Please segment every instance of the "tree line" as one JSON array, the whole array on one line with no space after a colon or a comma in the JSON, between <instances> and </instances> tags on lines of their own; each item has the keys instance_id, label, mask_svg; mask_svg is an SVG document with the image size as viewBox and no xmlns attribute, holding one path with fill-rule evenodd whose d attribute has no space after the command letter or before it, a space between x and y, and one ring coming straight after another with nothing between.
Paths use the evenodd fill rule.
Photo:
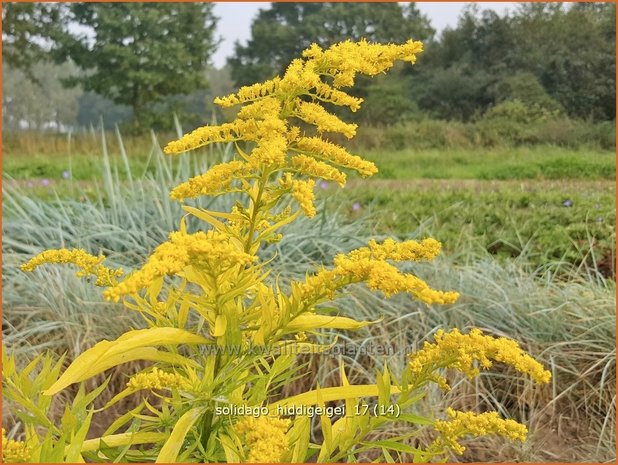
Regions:
<instances>
[{"instance_id":1,"label":"tree line","mask_svg":"<svg viewBox=\"0 0 618 465\"><path fill-rule=\"evenodd\" d=\"M506 117L529 121L557 116L594 121L615 120L615 3L523 3L502 16L473 3L463 10L455 27L447 28L439 35L414 3L273 3L261 9L251 24L251 37L246 44L238 43L224 70L214 70L208 63L218 44L217 21L210 3L3 3L4 115L19 114L20 97L14 95L15 83L27 80L34 91L41 88L57 108L56 119L94 118L93 110L104 109L107 119L131 119L134 129L171 126L170 111L184 116L189 124L200 125L213 109L209 101L214 95L280 74L289 61L313 42L325 47L340 40L365 38L376 42L402 42L410 38L424 41L426 50L415 67L401 67L389 75L361 82L356 92L366 100L364 111L352 116L373 124L391 124L403 121L430 118L467 122L489 117ZM53 82L44 66L55 66L62 79ZM76 103L75 89L82 89Z\"/></svg>"}]
</instances>

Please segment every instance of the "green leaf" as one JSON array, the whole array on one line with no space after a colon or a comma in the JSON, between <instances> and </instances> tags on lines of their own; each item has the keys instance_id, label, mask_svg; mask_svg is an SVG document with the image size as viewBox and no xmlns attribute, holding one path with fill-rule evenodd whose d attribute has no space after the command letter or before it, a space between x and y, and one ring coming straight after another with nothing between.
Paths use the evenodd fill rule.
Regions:
<instances>
[{"instance_id":1,"label":"green leaf","mask_svg":"<svg viewBox=\"0 0 618 465\"><path fill-rule=\"evenodd\" d=\"M414 424L425 425L430 425L435 422L433 419L412 414L408 413L403 413L398 415L396 419L406 421Z\"/></svg>"},{"instance_id":2,"label":"green leaf","mask_svg":"<svg viewBox=\"0 0 618 465\"><path fill-rule=\"evenodd\" d=\"M198 407L188 411L179 419L166 442L162 448L156 460L156 463L174 463L184 442L185 437L193 425L204 412L206 408L202 407Z\"/></svg>"},{"instance_id":3,"label":"green leaf","mask_svg":"<svg viewBox=\"0 0 618 465\"><path fill-rule=\"evenodd\" d=\"M239 463L241 462L237 447L233 440L228 436L222 433L218 434L218 438L224 450L225 455L227 463Z\"/></svg>"},{"instance_id":4,"label":"green leaf","mask_svg":"<svg viewBox=\"0 0 618 465\"><path fill-rule=\"evenodd\" d=\"M334 316L321 315L309 313L305 313L296 317L286 325L286 330L299 331L304 331L321 328L343 329L352 330L358 329L373 323L369 321L357 321L351 318Z\"/></svg>"},{"instance_id":5,"label":"green leaf","mask_svg":"<svg viewBox=\"0 0 618 465\"><path fill-rule=\"evenodd\" d=\"M374 397L378 395L378 388L376 384L370 385L353 385L336 387L320 388L320 395L323 402L327 402L351 398L366 397ZM269 408L271 411L275 410L279 407L290 405L315 405L319 403L318 395L316 390L312 390L304 393L281 400L270 405ZM390 391L391 394L397 394L401 391L395 386L391 386Z\"/></svg>"},{"instance_id":6,"label":"green leaf","mask_svg":"<svg viewBox=\"0 0 618 465\"><path fill-rule=\"evenodd\" d=\"M130 432L121 434L109 435L84 441L80 452L94 451L99 450L101 440L110 448L124 446L128 444L135 445L161 442L167 438L167 434L163 433L137 432Z\"/></svg>"},{"instance_id":7,"label":"green leaf","mask_svg":"<svg viewBox=\"0 0 618 465\"><path fill-rule=\"evenodd\" d=\"M65 450L66 456L64 461L67 463L77 463L75 462L83 463L84 461L81 452L87 434L89 430L93 412L91 411L77 432L72 437L70 443Z\"/></svg>"},{"instance_id":8,"label":"green leaf","mask_svg":"<svg viewBox=\"0 0 618 465\"><path fill-rule=\"evenodd\" d=\"M217 315L212 335L215 337L223 336L225 333L227 326L227 319L225 315L219 314L221 315Z\"/></svg>"},{"instance_id":9,"label":"green leaf","mask_svg":"<svg viewBox=\"0 0 618 465\"><path fill-rule=\"evenodd\" d=\"M415 453L419 451L419 449L413 447L405 444L390 440L377 440L379 441L364 442L361 444L371 447L381 447L400 452L411 453L411 454Z\"/></svg>"},{"instance_id":10,"label":"green leaf","mask_svg":"<svg viewBox=\"0 0 618 465\"><path fill-rule=\"evenodd\" d=\"M292 463L304 463L307 457L308 449L310 441L311 427L311 422L309 417L305 415L297 416L292 427L288 432L286 436L289 444L294 448L291 451L291 457L289 461Z\"/></svg>"},{"instance_id":11,"label":"green leaf","mask_svg":"<svg viewBox=\"0 0 618 465\"><path fill-rule=\"evenodd\" d=\"M189 213L213 226L216 229L221 232L227 232L227 226L222 222L218 220L207 210L200 209L184 205L183 204L182 208Z\"/></svg>"},{"instance_id":12,"label":"green leaf","mask_svg":"<svg viewBox=\"0 0 618 465\"><path fill-rule=\"evenodd\" d=\"M48 395L53 395L72 384L89 378L117 365L131 361L140 360L163 361L182 364L191 363L188 359L179 355L158 351L150 346L163 345L194 344L205 344L210 342L206 339L193 333L175 328L150 328L141 330L133 330L124 334L114 341L103 340L76 358L58 380L48 389L42 393Z\"/></svg>"}]
</instances>

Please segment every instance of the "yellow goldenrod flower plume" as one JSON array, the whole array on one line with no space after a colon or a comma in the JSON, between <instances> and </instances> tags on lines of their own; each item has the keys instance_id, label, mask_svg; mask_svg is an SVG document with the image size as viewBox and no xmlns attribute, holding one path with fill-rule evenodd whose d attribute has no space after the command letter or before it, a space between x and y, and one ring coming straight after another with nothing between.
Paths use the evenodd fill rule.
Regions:
<instances>
[{"instance_id":1,"label":"yellow goldenrod flower plume","mask_svg":"<svg viewBox=\"0 0 618 465\"><path fill-rule=\"evenodd\" d=\"M216 165L203 174L192 178L174 188L170 193L170 197L175 200L182 200L188 198L195 198L204 195L218 195L232 191L231 185L234 181L243 177L249 171L246 163L241 161L234 160L230 162Z\"/></svg>"},{"instance_id":2,"label":"yellow goldenrod flower plume","mask_svg":"<svg viewBox=\"0 0 618 465\"><path fill-rule=\"evenodd\" d=\"M426 239L421 242L412 240L398 243L391 239L384 241L381 245L374 241L369 241L369 247L365 247L354 250L347 254L338 254L334 260L335 267L331 270L323 269L313 276L307 278L305 282L301 287L303 296L308 299L333 298L336 290L353 283L365 282L371 290L380 291L387 297L400 292L405 292L428 304L447 304L454 303L459 297L458 292L449 292L434 290L421 279L411 274L403 273L387 261L412 261L431 260L439 254L441 246L439 242L433 239Z\"/></svg>"},{"instance_id":3,"label":"yellow goldenrod flower plume","mask_svg":"<svg viewBox=\"0 0 618 465\"><path fill-rule=\"evenodd\" d=\"M189 380L177 373L168 373L156 367L150 371L136 374L131 377L127 383L127 387L134 390L151 389L189 388L190 384Z\"/></svg>"},{"instance_id":4,"label":"yellow goldenrod flower plume","mask_svg":"<svg viewBox=\"0 0 618 465\"><path fill-rule=\"evenodd\" d=\"M370 176L378 172L377 168L374 163L366 160L358 156L348 153L346 149L319 137L301 137L291 149L305 153L339 166L357 171L360 175L365 177Z\"/></svg>"},{"instance_id":5,"label":"yellow goldenrod flower plume","mask_svg":"<svg viewBox=\"0 0 618 465\"><path fill-rule=\"evenodd\" d=\"M269 416L261 416L257 418L248 416L243 418L240 422L235 425L236 432L243 437L248 450L246 458L246 463L280 463L283 453L287 451L288 447L286 433L290 425L290 420Z\"/></svg>"},{"instance_id":6,"label":"yellow goldenrod flower plume","mask_svg":"<svg viewBox=\"0 0 618 465\"><path fill-rule=\"evenodd\" d=\"M39 254L20 266L21 271L32 272L38 267L44 264L54 263L61 264L72 264L81 269L76 274L77 277L86 277L91 276L96 277L95 285L103 287L111 286L116 284L117 278L123 275L123 269L111 269L101 264L105 257L102 255L94 256L81 249L58 249L54 250L47 250Z\"/></svg>"},{"instance_id":7,"label":"yellow goldenrod flower plume","mask_svg":"<svg viewBox=\"0 0 618 465\"><path fill-rule=\"evenodd\" d=\"M437 420L433 426L441 435L430 445L429 449L438 450L448 448L460 456L465 451L465 447L459 444L458 440L468 435L478 436L497 435L512 440L525 441L527 434L527 427L511 419L504 420L499 417L497 412L489 412L480 414L476 414L472 412L462 412L447 408L448 420Z\"/></svg>"},{"instance_id":8,"label":"yellow goldenrod flower plume","mask_svg":"<svg viewBox=\"0 0 618 465\"><path fill-rule=\"evenodd\" d=\"M179 200L206 195L217 195L226 191L234 180L249 176L257 178L266 171L325 179L345 185L346 175L331 165L355 170L363 176L370 176L378 171L373 163L348 153L344 148L322 138L326 133L340 133L351 139L356 133L357 125L346 122L323 107L324 103L347 107L356 112L362 104L362 99L350 95L338 88L353 84L356 74L376 75L387 70L398 60L414 63L416 55L423 50L420 42L410 41L401 45L346 41L323 50L315 44L305 51L302 59L293 59L282 77L240 88L237 92L214 101L224 107L242 105L234 121L220 125L199 128L176 141L170 142L165 148L166 153L175 154L220 142L245 142L251 144L242 155L249 170L235 170L230 163L223 167L214 167L206 173L178 186L172 193L172 198ZM310 217L315 215L310 182L302 179L289 180L289 192L298 203L300 208ZM298 119L310 126L302 131L297 124Z\"/></svg>"},{"instance_id":9,"label":"yellow goldenrod flower plume","mask_svg":"<svg viewBox=\"0 0 618 465\"><path fill-rule=\"evenodd\" d=\"M188 234L181 232L170 233L170 240L158 246L154 251L144 266L113 287L106 290L103 295L109 300L117 301L123 296L136 293L140 290L146 288L156 279L168 275L178 275L188 264L207 264L214 270L221 271L236 265L244 266L251 263L258 258L246 253L240 249L238 244L232 241L230 237L222 233L213 231Z\"/></svg>"},{"instance_id":10,"label":"yellow goldenrod flower plume","mask_svg":"<svg viewBox=\"0 0 618 465\"><path fill-rule=\"evenodd\" d=\"M292 183L292 195L306 215L307 217L311 218L316 215L316 210L314 205L315 195L314 191L315 183L314 179L310 179L305 181L293 180Z\"/></svg>"},{"instance_id":11,"label":"yellow goldenrod flower plume","mask_svg":"<svg viewBox=\"0 0 618 465\"><path fill-rule=\"evenodd\" d=\"M396 60L413 63L423 46L413 40L401 45L346 41L324 49L314 44L289 65L281 77L241 88L235 93L214 101L224 107L240 106L233 122L199 128L166 145L165 153L175 154L216 143L229 143L237 158L216 165L176 186L169 196L179 201L234 192L234 205L222 211L184 204L185 213L192 216L151 252L143 265L121 279L122 270L104 267L103 258L78 249L47 250L21 266L26 272L46 263L69 263L78 267L78 277L94 276L108 300L119 301L142 316L147 328L128 330L114 341L103 340L76 357L61 375L63 360L52 366L52 358L36 359L19 372L13 358L3 357L3 383L10 401L20 405L27 443L7 439L3 429L3 462L111 461L147 459L157 463L194 462L300 463L304 462L333 463L405 459L401 452L417 461L442 461L450 450L462 454L461 437L497 434L513 440L524 440L527 428L511 420L501 419L496 412L478 414L447 409L447 420L417 417L413 403L424 400L433 381L448 389L443 370L452 367L471 377L501 361L539 382L548 382L551 374L510 339L485 336L477 328L467 333L438 331L434 341L410 356L402 372L383 365L372 384L352 384L359 372L348 375L341 357L341 386L308 386L306 391L287 398L285 387L301 377L305 365L296 355L336 349L325 339L338 330L353 331L378 322L339 314L336 306L327 304L349 285L362 284L388 298L401 292L428 304L451 304L459 298L459 293L434 289L420 277L399 268L401 262L433 261L442 249L437 239L369 241L366 246L336 256L332 264L298 282L280 278L276 256L291 249L264 247L282 240L286 227L301 215L316 217L315 184L320 178L344 186L347 168L366 178L378 172L375 165L328 139L330 133L352 137L358 128L326 110L323 105L339 105L357 112L363 101L340 89L353 85L358 74L373 76L390 69ZM80 383L133 360L153 364L129 378L125 388L101 408L106 409L142 389L161 400L154 405L146 402L114 419L102 438L91 438L90 420L95 399L109 384L85 391L82 383L73 402L66 403L62 418L44 418L54 395L76 383ZM410 446L424 427L433 426L437 435L429 447ZM334 401L347 409L333 422L328 411ZM382 410L358 414L366 400ZM384 436L395 420L402 434ZM259 412L249 414L234 407L257 407Z\"/></svg>"},{"instance_id":12,"label":"yellow goldenrod flower plume","mask_svg":"<svg viewBox=\"0 0 618 465\"><path fill-rule=\"evenodd\" d=\"M475 365L476 361L484 369L490 368L495 361L512 366L518 371L528 375L538 383L548 383L551 378L550 372L544 369L542 365L522 350L516 341L502 337L498 338L484 335L481 330L474 328L467 334L462 334L457 328L446 334L443 330L438 330L434 338L436 343L425 342L424 347L420 350L410 355L409 365L413 375L420 376L425 375L448 390L448 385L444 377L433 372L443 368L452 368L460 371L470 378L477 376L480 372L479 367Z\"/></svg>"},{"instance_id":13,"label":"yellow goldenrod flower plume","mask_svg":"<svg viewBox=\"0 0 618 465\"><path fill-rule=\"evenodd\" d=\"M6 437L6 430L2 427L2 463L28 463L31 455L30 451L25 442L12 440Z\"/></svg>"}]
</instances>

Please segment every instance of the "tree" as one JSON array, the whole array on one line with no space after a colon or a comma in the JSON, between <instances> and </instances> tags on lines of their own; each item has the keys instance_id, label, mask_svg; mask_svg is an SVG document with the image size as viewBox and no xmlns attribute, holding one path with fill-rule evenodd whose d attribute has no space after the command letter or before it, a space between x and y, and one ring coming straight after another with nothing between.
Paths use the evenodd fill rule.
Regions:
<instances>
[{"instance_id":1,"label":"tree","mask_svg":"<svg viewBox=\"0 0 618 465\"><path fill-rule=\"evenodd\" d=\"M251 37L246 46L236 43L234 56L228 59L234 82L238 85L246 85L266 79L284 71L284 66L312 43L316 43L323 47L345 40L358 40L362 38L375 42L402 42L411 38L422 40L432 37L435 31L431 27L428 19L422 15L413 2L404 6L397 3L325 3L272 3L269 9L261 9L251 27Z\"/></svg>"},{"instance_id":2,"label":"tree","mask_svg":"<svg viewBox=\"0 0 618 465\"><path fill-rule=\"evenodd\" d=\"M466 8L460 17L457 27L445 30L440 41L429 44L419 79L414 80L413 86L421 86L417 89L419 107L445 118L459 117L467 119L508 98L513 98L529 104L531 96L512 95L523 92L535 92L538 100L534 104L549 109L563 108L569 116L579 118L614 119L615 112L615 4L600 4L522 3L515 12L502 16L474 5ZM509 91L502 95L499 89Z\"/></svg>"},{"instance_id":3,"label":"tree","mask_svg":"<svg viewBox=\"0 0 618 465\"><path fill-rule=\"evenodd\" d=\"M23 71L31 79L35 78L32 69L35 64L48 59L49 40L57 35L61 29L61 17L58 5L45 3L29 3L3 2L2 9L2 25L3 61L13 69Z\"/></svg>"},{"instance_id":4,"label":"tree","mask_svg":"<svg viewBox=\"0 0 618 465\"><path fill-rule=\"evenodd\" d=\"M566 110L569 116L582 118L615 119L615 4L607 4L585 5L574 4L568 8L547 4L521 4L514 26L519 41L516 66L520 69L532 72L540 81L549 95L558 101Z\"/></svg>"},{"instance_id":5,"label":"tree","mask_svg":"<svg viewBox=\"0 0 618 465\"><path fill-rule=\"evenodd\" d=\"M75 28L65 28L64 33L55 43L54 50L58 59L71 58L85 73L66 81L70 84L81 84L84 90L96 92L118 104L131 106L133 113L134 126L139 129L145 111L167 96L188 93L206 86L206 69L209 58L216 46L214 35L216 20L212 12L212 4L204 3L76 3L67 5L70 22L88 28L92 33L75 32Z\"/></svg>"},{"instance_id":6,"label":"tree","mask_svg":"<svg viewBox=\"0 0 618 465\"><path fill-rule=\"evenodd\" d=\"M32 65L28 70L34 79L30 79L22 69L14 69L5 62L3 68L3 79L2 83L3 95L3 126L11 131L24 128L33 129L43 129L52 128L59 130L68 127L75 126L78 109L78 97L81 92L78 88L66 89L61 84L61 79L76 72L75 66L68 62L61 65L56 65L49 61L43 61Z\"/></svg>"}]
</instances>

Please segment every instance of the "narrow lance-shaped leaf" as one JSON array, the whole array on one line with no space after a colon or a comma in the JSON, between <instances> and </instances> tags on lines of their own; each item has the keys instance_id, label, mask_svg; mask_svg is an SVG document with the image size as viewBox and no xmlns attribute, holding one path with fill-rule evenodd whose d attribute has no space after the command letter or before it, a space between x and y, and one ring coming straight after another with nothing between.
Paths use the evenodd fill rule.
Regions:
<instances>
[{"instance_id":1,"label":"narrow lance-shaped leaf","mask_svg":"<svg viewBox=\"0 0 618 465\"><path fill-rule=\"evenodd\" d=\"M369 321L359 321L345 317L331 316L306 313L295 318L286 325L286 330L294 330L303 331L320 328L345 329L351 330L358 329L373 323Z\"/></svg>"},{"instance_id":2,"label":"narrow lance-shaped leaf","mask_svg":"<svg viewBox=\"0 0 618 465\"><path fill-rule=\"evenodd\" d=\"M156 463L174 463L184 442L185 437L193 425L204 412L204 407L199 407L187 411L178 421L168 439L162 448L156 460Z\"/></svg>"},{"instance_id":3,"label":"narrow lance-shaped leaf","mask_svg":"<svg viewBox=\"0 0 618 465\"><path fill-rule=\"evenodd\" d=\"M323 402L327 402L351 398L366 397L374 397L379 395L378 385L372 384L370 385L355 385L324 388L320 388L320 394ZM315 405L319 402L316 390L312 390L301 394L284 399L269 405L269 411L276 411L277 407L283 407L289 405ZM395 386L391 386L391 394L400 394L400 389Z\"/></svg>"},{"instance_id":4,"label":"narrow lance-shaped leaf","mask_svg":"<svg viewBox=\"0 0 618 465\"><path fill-rule=\"evenodd\" d=\"M135 360L145 360L174 362L182 364L191 363L189 360L179 355L158 351L151 346L160 345L197 344L208 344L208 340L195 334L175 328L150 328L146 329L129 331L114 341L103 340L76 358L73 362L54 384L50 388L43 392L46 395L52 395L72 384L89 378L117 365Z\"/></svg>"}]
</instances>

